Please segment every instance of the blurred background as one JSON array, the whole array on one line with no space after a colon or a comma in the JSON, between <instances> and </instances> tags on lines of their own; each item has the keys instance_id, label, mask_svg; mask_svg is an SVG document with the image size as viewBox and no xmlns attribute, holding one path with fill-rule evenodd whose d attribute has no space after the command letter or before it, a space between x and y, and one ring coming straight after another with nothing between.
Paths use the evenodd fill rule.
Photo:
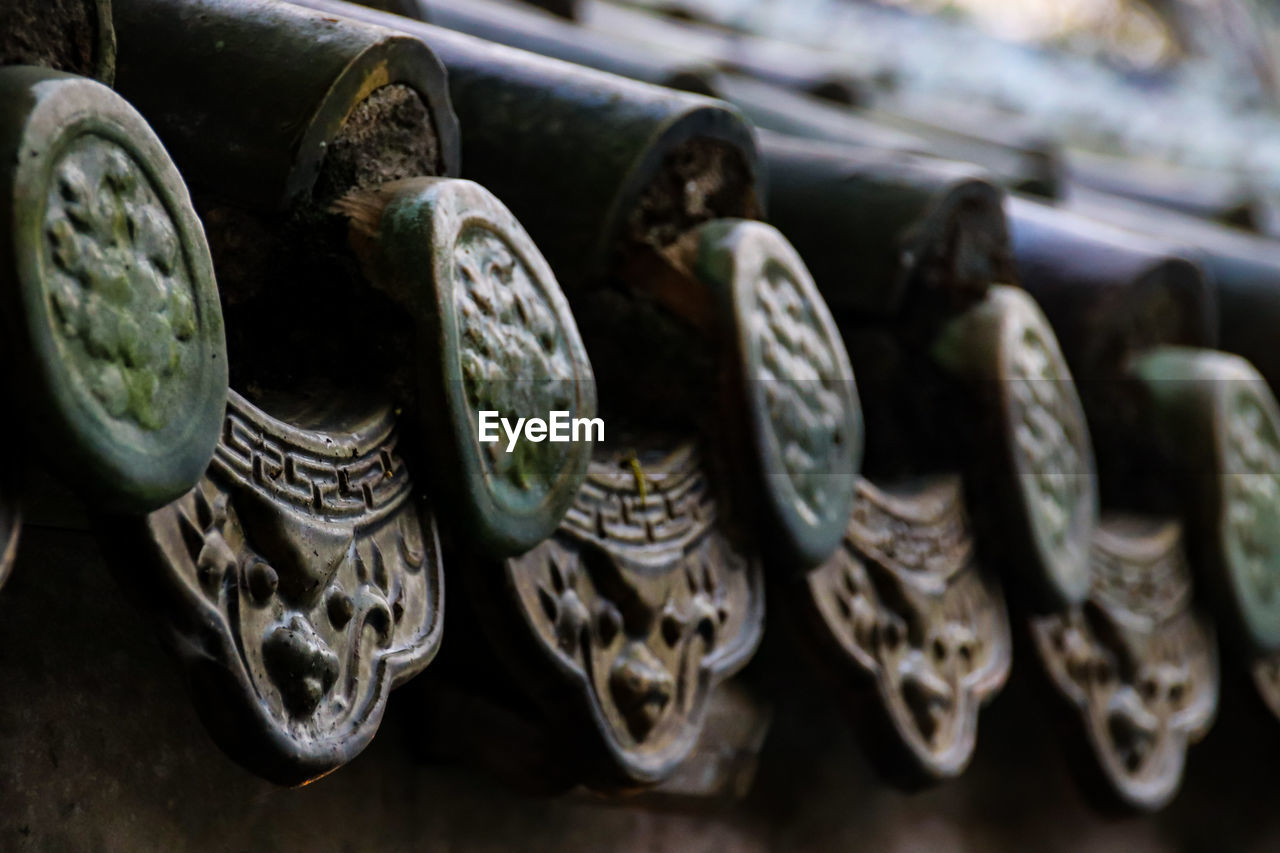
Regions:
<instances>
[{"instance_id":1,"label":"blurred background","mask_svg":"<svg viewBox=\"0 0 1280 853\"><path fill-rule=\"evenodd\" d=\"M1277 4L1239 0L765 0L640 0L631 7L700 25L683 35L669 27L647 27L628 8L588 0L556 4L586 28L624 35L670 55L701 56L731 68L735 56L747 65L770 64L827 75L831 84L822 94L850 101L875 120L900 125L911 120L959 131L981 128L979 135L1051 149L1067 172L1092 184L1119 180L1111 172L1129 171L1128 182L1192 188L1191 195L1214 198L1237 223L1272 235L1280 187L1280 147L1276 51L1280 44L1280 9Z\"/></svg>"}]
</instances>

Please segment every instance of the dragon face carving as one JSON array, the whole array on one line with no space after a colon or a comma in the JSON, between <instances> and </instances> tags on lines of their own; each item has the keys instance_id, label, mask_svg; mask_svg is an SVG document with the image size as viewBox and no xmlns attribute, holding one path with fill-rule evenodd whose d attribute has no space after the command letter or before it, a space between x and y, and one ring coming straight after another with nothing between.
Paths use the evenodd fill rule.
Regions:
<instances>
[{"instance_id":1,"label":"dragon face carving","mask_svg":"<svg viewBox=\"0 0 1280 853\"><path fill-rule=\"evenodd\" d=\"M907 488L885 490L861 480L842 549L826 563L808 573L806 583L807 604L818 613L818 623L841 668L852 668L860 681L874 683L878 711L895 739L894 760L904 756L914 778L939 779L959 774L967 764L975 746L978 713L983 703L1005 683L1011 660L1009 622L999 587L985 577L973 560L973 548L958 477L926 480Z\"/></svg>"},{"instance_id":2,"label":"dragon face carving","mask_svg":"<svg viewBox=\"0 0 1280 853\"><path fill-rule=\"evenodd\" d=\"M441 571L434 517L412 494L413 486L396 451L394 417L384 408L335 430L298 429L269 416L232 392L222 436L207 474L191 492L146 518L146 530L161 598L156 603L190 678L202 716L215 738L241 763L277 782L298 784L332 770L358 753L375 734L390 689L423 668L435 653L440 635Z\"/></svg>"},{"instance_id":3,"label":"dragon face carving","mask_svg":"<svg viewBox=\"0 0 1280 853\"><path fill-rule=\"evenodd\" d=\"M599 452L573 505L555 536L504 566L522 618L538 649L536 671L525 673L535 694L586 727L574 737L590 740L591 759L613 785L649 784L663 778L692 750L702 726L711 692L719 681L736 671L754 651L764 626L761 566L735 549L717 524L717 505L711 496L700 456L690 444L649 465L615 453ZM555 682L551 692L536 689L549 675Z\"/></svg>"},{"instance_id":4,"label":"dragon face carving","mask_svg":"<svg viewBox=\"0 0 1280 853\"><path fill-rule=\"evenodd\" d=\"M1157 809L1170 800L1180 784L1187 747L1207 732L1215 713L1218 691L1216 643L1209 625L1193 611L1190 575L1183 551L1181 527L1173 522L1115 516L1105 518L1095 535L1092 556L1092 585L1089 599L1081 606L1031 621L1034 644L1056 688L1076 709L1097 766L1119 800L1133 808Z\"/></svg>"}]
</instances>

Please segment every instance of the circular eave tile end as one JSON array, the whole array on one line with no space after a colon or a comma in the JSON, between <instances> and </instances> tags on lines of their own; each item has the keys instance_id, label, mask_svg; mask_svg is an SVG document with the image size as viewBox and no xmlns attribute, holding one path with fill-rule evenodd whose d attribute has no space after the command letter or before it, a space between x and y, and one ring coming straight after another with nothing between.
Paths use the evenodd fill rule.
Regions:
<instances>
[{"instance_id":1,"label":"circular eave tile end","mask_svg":"<svg viewBox=\"0 0 1280 853\"><path fill-rule=\"evenodd\" d=\"M1026 541L1020 549L1032 565L1016 567L1037 604L1053 609L1083 603L1090 588L1089 552L1100 510L1095 462L1086 418L1073 380L1049 322L1030 295L1017 287L993 284L981 303L952 320L939 337L933 352L940 363L960 378L993 387L1001 435L1010 481L1000 488L1012 496L1025 523L1022 530L1010 532Z\"/></svg>"},{"instance_id":2,"label":"circular eave tile end","mask_svg":"<svg viewBox=\"0 0 1280 853\"><path fill-rule=\"evenodd\" d=\"M128 103L100 83L55 72L15 68L0 70L0 113L9 127L0 132L0 158L11 164L0 178L3 227L14 269L6 271L11 283L0 294L16 343L12 353L15 378L41 450L69 481L112 510L135 512L153 510L189 490L208 463L220 428L227 388L226 350L219 299L207 245L183 181L149 126Z\"/></svg>"},{"instance_id":3,"label":"circular eave tile end","mask_svg":"<svg viewBox=\"0 0 1280 853\"><path fill-rule=\"evenodd\" d=\"M1248 643L1260 650L1274 652L1280 649L1280 407L1266 382L1245 359L1215 352L1220 362L1221 377L1214 383L1217 391L1217 445L1221 451L1220 546Z\"/></svg>"},{"instance_id":4,"label":"circular eave tile end","mask_svg":"<svg viewBox=\"0 0 1280 853\"><path fill-rule=\"evenodd\" d=\"M1050 324L1031 296L1017 287L994 286L990 295L1005 316L997 375L1001 382L1008 448L1031 538L1031 552L1042 577L1039 585L1057 603L1073 605L1084 601L1090 588L1089 553L1100 510L1096 469L1087 422L1075 384Z\"/></svg>"},{"instance_id":5,"label":"circular eave tile end","mask_svg":"<svg viewBox=\"0 0 1280 853\"><path fill-rule=\"evenodd\" d=\"M863 423L854 377L841 336L805 265L789 242L774 227L755 221L717 220L700 228L696 276L712 290L739 366L754 452L768 507L790 556L805 567L818 565L838 548L852 509L863 444Z\"/></svg>"},{"instance_id":6,"label":"circular eave tile end","mask_svg":"<svg viewBox=\"0 0 1280 853\"><path fill-rule=\"evenodd\" d=\"M1160 347L1134 361L1130 370L1145 386L1169 432L1173 449L1199 485L1192 497L1202 510L1195 515L1196 524L1205 526L1199 539L1209 544L1207 549L1198 549L1209 566L1206 579L1222 593L1230 611L1227 626L1255 651L1268 653L1280 650L1280 407L1266 382L1246 359L1220 352L1186 347Z\"/></svg>"},{"instance_id":7,"label":"circular eave tile end","mask_svg":"<svg viewBox=\"0 0 1280 853\"><path fill-rule=\"evenodd\" d=\"M585 477L592 439L604 431L584 422L596 418L596 392L591 367L569 306L547 262L512 213L485 188L466 180L423 178L406 182L383 214L380 236L382 254L392 267L389 274L410 289L423 342L424 392L439 397L421 408L429 415L440 411L450 447L438 457L460 477L458 501L484 549L500 557L526 551L553 533ZM513 426L521 419L541 419L548 429L539 437L524 429L513 444L501 418ZM481 413L487 411L485 432L481 434Z\"/></svg>"}]
</instances>

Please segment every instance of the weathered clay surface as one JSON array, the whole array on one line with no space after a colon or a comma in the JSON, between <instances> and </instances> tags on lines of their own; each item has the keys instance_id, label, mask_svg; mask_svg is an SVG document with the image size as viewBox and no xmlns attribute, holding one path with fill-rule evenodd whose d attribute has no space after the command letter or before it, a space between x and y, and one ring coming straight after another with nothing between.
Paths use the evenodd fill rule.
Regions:
<instances>
[{"instance_id":1,"label":"weathered clay surface","mask_svg":"<svg viewBox=\"0 0 1280 853\"><path fill-rule=\"evenodd\" d=\"M328 773L358 753L376 733L390 690L425 667L441 642L442 572L433 514L414 492L414 485L396 449L395 418L386 407L325 428L300 428L271 417L233 392L224 429L209 471L191 492L146 518L143 547L121 554L123 578L147 588L151 613L162 623L171 646L186 667L196 703L212 735L241 763L277 782L298 784Z\"/></svg>"},{"instance_id":2,"label":"weathered clay surface","mask_svg":"<svg viewBox=\"0 0 1280 853\"><path fill-rule=\"evenodd\" d=\"M457 766L420 764L405 747L404 732L424 723L405 703L391 702L380 736L350 765L302 789L284 790L237 767L207 738L178 671L103 565L91 535L29 526L15 572L0 597L0 672L14 701L0 703L0 846L7 850L206 850L517 849L541 853L586 849L638 853L667 850L696 853L817 852L857 848L953 850L962 853L1016 853L1050 844L1055 852L1178 853L1193 845L1206 849L1270 850L1280 845L1269 756L1276 741L1274 719L1236 714L1222 720L1202 750L1175 806L1151 816L1121 820L1100 816L1081 798L1065 763L1055 728L1046 724L1042 699L1016 678L987 712L982 726L999 737L983 737L969 771L949 785L905 796L879 783L838 708L787 659L779 703L752 790L744 802L707 809L680 803L657 808L626 798L610 803L586 796L528 797Z\"/></svg>"},{"instance_id":3,"label":"weathered clay surface","mask_svg":"<svg viewBox=\"0 0 1280 853\"><path fill-rule=\"evenodd\" d=\"M764 615L763 580L759 561L738 551L717 521L719 513L699 452L685 444L667 456L633 468L623 454L599 451L573 505L555 537L505 564L506 585L514 591L518 612L508 617L521 625L510 642L538 645L539 655L507 647L507 655L531 660L538 670L514 672L547 707L556 725L576 731L566 750L583 750L605 784L648 783L665 778L692 749L703 725L712 689L746 662L761 638Z\"/></svg>"},{"instance_id":4,"label":"weathered clay surface","mask_svg":"<svg viewBox=\"0 0 1280 853\"><path fill-rule=\"evenodd\" d=\"M1168 803L1182 782L1187 747L1203 737L1213 722L1219 693L1217 647L1212 627L1193 606L1191 579L1178 523L1111 515L1097 531L1091 555L1092 590L1086 605L1032 620L1034 645L1056 688L1075 708L1103 784L1129 807L1153 809Z\"/></svg>"},{"instance_id":5,"label":"weathered clay surface","mask_svg":"<svg viewBox=\"0 0 1280 853\"><path fill-rule=\"evenodd\" d=\"M823 631L822 644L832 652L823 663L849 681L873 687L865 701L880 724L867 731L872 749L884 757L887 772L910 783L955 777L970 763L975 747L979 713L984 703L997 693L1008 677L1012 655L1010 629L1002 592L974 560L974 547L957 478L938 478L903 488L883 489L862 481L841 552L805 577L807 608L813 611L811 630Z\"/></svg>"}]
</instances>

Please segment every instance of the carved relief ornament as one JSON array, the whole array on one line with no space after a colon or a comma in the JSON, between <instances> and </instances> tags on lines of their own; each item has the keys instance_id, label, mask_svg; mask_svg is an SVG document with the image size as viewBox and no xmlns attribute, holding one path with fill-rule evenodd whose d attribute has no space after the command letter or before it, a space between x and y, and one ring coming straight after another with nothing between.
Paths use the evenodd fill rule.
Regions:
<instances>
[{"instance_id":1,"label":"carved relief ornament","mask_svg":"<svg viewBox=\"0 0 1280 853\"><path fill-rule=\"evenodd\" d=\"M1089 588L1089 550L1099 511L1099 494L1092 446L1084 411L1073 380L1050 324L1029 294L1017 288L993 284L982 301L948 323L934 345L934 355L942 365L964 379L977 382L977 392L996 423L997 436L976 436L1000 448L983 447L984 456L995 456L990 470L975 473L994 486L992 498L999 501L1000 549L1008 570L1007 582L1016 585L1024 604L1043 611L1081 603Z\"/></svg>"},{"instance_id":2,"label":"carved relief ornament","mask_svg":"<svg viewBox=\"0 0 1280 853\"><path fill-rule=\"evenodd\" d=\"M836 549L853 501L853 487L861 459L863 441L861 413L854 376L840 333L808 270L793 247L773 226L751 221L726 219L709 222L697 229L696 259L689 265L716 302L719 324L741 388L737 397L748 438L744 450L759 473L760 496L782 547L774 550L804 568L820 563Z\"/></svg>"},{"instance_id":3,"label":"carved relief ornament","mask_svg":"<svg viewBox=\"0 0 1280 853\"><path fill-rule=\"evenodd\" d=\"M1172 799L1181 782L1187 748L1207 733L1216 712L1219 684L1216 640L1210 624L1194 609L1190 574L1179 523L1142 517L1109 515L1096 532L1091 557L1091 590L1086 602L1063 612L1034 618L1031 627L1035 648L1053 684L1074 709L1088 748L1073 754L1077 759L1086 755L1113 798L1134 809L1156 810Z\"/></svg>"},{"instance_id":4,"label":"carved relief ornament","mask_svg":"<svg viewBox=\"0 0 1280 853\"><path fill-rule=\"evenodd\" d=\"M1189 513L1188 548L1219 627L1232 637L1264 702L1274 710L1279 707L1273 674L1280 654L1280 407L1267 383L1249 362L1235 355L1195 348L1157 347L1133 360L1132 373L1142 382L1161 421L1168 454L1188 483Z\"/></svg>"},{"instance_id":5,"label":"carved relief ornament","mask_svg":"<svg viewBox=\"0 0 1280 853\"><path fill-rule=\"evenodd\" d=\"M872 756L890 776L910 785L957 776L972 758L980 707L1004 685L1011 663L1010 627L1001 590L977 564L958 477L936 477L885 489L862 479L841 551L807 575L802 595L805 608L815 616L805 621L820 632L819 641L834 651L825 660L836 675L872 692L855 706L869 712L869 727L861 729Z\"/></svg>"},{"instance_id":6,"label":"carved relief ornament","mask_svg":"<svg viewBox=\"0 0 1280 853\"><path fill-rule=\"evenodd\" d=\"M144 557L128 570L145 573L152 611L161 619L186 670L200 714L215 739L239 762L274 781L297 785L336 769L364 748L377 730L390 690L422 669L438 650L442 619L442 571L434 514L398 456L395 417L387 406L339 415L328 409L298 413L294 422L320 425L297 426L278 420L231 391L221 437L208 472L189 493L145 518Z\"/></svg>"},{"instance_id":7,"label":"carved relief ornament","mask_svg":"<svg viewBox=\"0 0 1280 853\"><path fill-rule=\"evenodd\" d=\"M480 442L478 412L493 411L506 418L547 418L552 411L566 411L569 418L593 418L597 412L593 373L570 309L548 264L513 214L485 188L467 180L423 177L391 182L372 192L354 192L337 205L350 219L353 246L364 262L371 280L411 313L420 330L414 354L420 384L418 407L423 412L426 451L437 467L458 483L456 506L476 548L500 556L521 553L549 536L570 504L584 474L591 449L588 442L521 442L509 453L504 442Z\"/></svg>"},{"instance_id":8,"label":"carved relief ornament","mask_svg":"<svg viewBox=\"0 0 1280 853\"><path fill-rule=\"evenodd\" d=\"M221 311L205 239L183 183L155 135L132 107L100 83L36 67L0 68L0 150L7 165L0 172L0 231L10 243L0 284L0 321L4 327L9 378L23 422L39 426L30 433L45 459L74 487L106 509L130 512L153 510L189 489L208 463L224 408L227 370Z\"/></svg>"},{"instance_id":9,"label":"carved relief ornament","mask_svg":"<svg viewBox=\"0 0 1280 853\"><path fill-rule=\"evenodd\" d=\"M583 486L555 536L523 555L504 562L502 572L515 610L490 621L505 628L500 650L513 664L512 671L586 755L592 783L612 787L654 783L668 776L696 744L714 687L750 659L763 631L764 605L761 565L725 533L700 452L690 443L644 460L598 448Z\"/></svg>"}]
</instances>

